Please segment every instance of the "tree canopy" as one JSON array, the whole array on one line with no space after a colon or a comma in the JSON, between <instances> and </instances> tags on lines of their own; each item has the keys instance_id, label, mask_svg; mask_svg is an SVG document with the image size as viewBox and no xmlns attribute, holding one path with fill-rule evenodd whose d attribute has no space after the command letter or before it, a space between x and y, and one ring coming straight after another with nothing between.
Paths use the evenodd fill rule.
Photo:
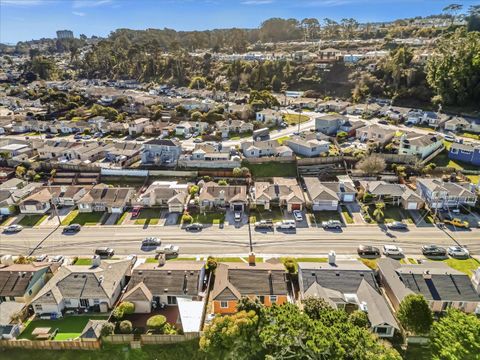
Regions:
<instances>
[{"instance_id":1,"label":"tree canopy","mask_svg":"<svg viewBox=\"0 0 480 360\"><path fill-rule=\"evenodd\" d=\"M423 295L419 294L412 294L405 297L400 304L400 307L397 313L397 316L400 322L405 329L416 334L426 334L429 332L433 322L433 316L428 304Z\"/></svg>"}]
</instances>

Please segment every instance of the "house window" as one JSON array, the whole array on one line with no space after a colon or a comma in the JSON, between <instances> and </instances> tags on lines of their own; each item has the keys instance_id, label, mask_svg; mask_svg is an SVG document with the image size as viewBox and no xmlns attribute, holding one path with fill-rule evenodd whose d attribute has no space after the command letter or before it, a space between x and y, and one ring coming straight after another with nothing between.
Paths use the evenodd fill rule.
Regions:
<instances>
[{"instance_id":1,"label":"house window","mask_svg":"<svg viewBox=\"0 0 480 360\"><path fill-rule=\"evenodd\" d=\"M35 306L34 304L35 311L42 311L43 309L41 304L36 304Z\"/></svg>"},{"instance_id":2,"label":"house window","mask_svg":"<svg viewBox=\"0 0 480 360\"><path fill-rule=\"evenodd\" d=\"M169 305L173 305L177 304L177 300L175 296L167 296L167 304Z\"/></svg>"},{"instance_id":3,"label":"house window","mask_svg":"<svg viewBox=\"0 0 480 360\"><path fill-rule=\"evenodd\" d=\"M65 302L65 306L70 306L71 305L71 301L68 299L66 299Z\"/></svg>"},{"instance_id":4,"label":"house window","mask_svg":"<svg viewBox=\"0 0 480 360\"><path fill-rule=\"evenodd\" d=\"M99 299L94 299L94 304L97 305L101 302L100 301Z\"/></svg>"},{"instance_id":5,"label":"house window","mask_svg":"<svg viewBox=\"0 0 480 360\"><path fill-rule=\"evenodd\" d=\"M263 304L265 303L265 296L258 296L259 301Z\"/></svg>"},{"instance_id":6,"label":"house window","mask_svg":"<svg viewBox=\"0 0 480 360\"><path fill-rule=\"evenodd\" d=\"M377 327L375 328L375 332L378 334L385 335L389 335L391 332L391 328L389 327L380 326L382 327Z\"/></svg>"},{"instance_id":7,"label":"house window","mask_svg":"<svg viewBox=\"0 0 480 360\"><path fill-rule=\"evenodd\" d=\"M277 302L277 296L273 295L271 296L270 297L270 301L272 304Z\"/></svg>"},{"instance_id":8,"label":"house window","mask_svg":"<svg viewBox=\"0 0 480 360\"><path fill-rule=\"evenodd\" d=\"M11 296L9 298L10 301L15 301L15 297Z\"/></svg>"},{"instance_id":9,"label":"house window","mask_svg":"<svg viewBox=\"0 0 480 360\"><path fill-rule=\"evenodd\" d=\"M220 307L223 308L228 308L228 301L221 301L220 303Z\"/></svg>"}]
</instances>

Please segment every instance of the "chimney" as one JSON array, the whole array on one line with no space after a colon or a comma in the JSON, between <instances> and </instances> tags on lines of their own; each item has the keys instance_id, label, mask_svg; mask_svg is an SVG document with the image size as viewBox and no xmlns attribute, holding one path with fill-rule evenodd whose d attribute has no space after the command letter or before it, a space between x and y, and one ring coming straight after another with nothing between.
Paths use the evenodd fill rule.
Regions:
<instances>
[{"instance_id":1,"label":"chimney","mask_svg":"<svg viewBox=\"0 0 480 360\"><path fill-rule=\"evenodd\" d=\"M99 267L101 264L101 259L99 255L94 255L92 261L92 267Z\"/></svg>"},{"instance_id":2,"label":"chimney","mask_svg":"<svg viewBox=\"0 0 480 360\"><path fill-rule=\"evenodd\" d=\"M249 252L248 260L249 266L255 266L256 264L256 259L255 254L256 253L252 252L250 254Z\"/></svg>"},{"instance_id":3,"label":"chimney","mask_svg":"<svg viewBox=\"0 0 480 360\"><path fill-rule=\"evenodd\" d=\"M426 281L428 278L428 280L432 279L432 275L431 275L429 270L425 270L423 274L423 277Z\"/></svg>"},{"instance_id":4,"label":"chimney","mask_svg":"<svg viewBox=\"0 0 480 360\"><path fill-rule=\"evenodd\" d=\"M334 252L333 250L329 252L328 257L328 261L330 265L336 265L336 255L335 250Z\"/></svg>"},{"instance_id":5,"label":"chimney","mask_svg":"<svg viewBox=\"0 0 480 360\"><path fill-rule=\"evenodd\" d=\"M166 261L166 257L165 254L159 254L158 259L158 263L159 267L160 267L164 266Z\"/></svg>"}]
</instances>

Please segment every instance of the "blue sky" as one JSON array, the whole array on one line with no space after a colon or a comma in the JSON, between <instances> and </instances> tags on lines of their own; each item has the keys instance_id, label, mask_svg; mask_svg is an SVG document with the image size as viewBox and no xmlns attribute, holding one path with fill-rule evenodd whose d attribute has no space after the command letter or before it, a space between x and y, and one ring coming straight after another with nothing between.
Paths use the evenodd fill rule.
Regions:
<instances>
[{"instance_id":1,"label":"blue sky","mask_svg":"<svg viewBox=\"0 0 480 360\"><path fill-rule=\"evenodd\" d=\"M441 12L442 8L453 2L463 4L465 8L479 1L459 0L0 0L0 42L14 43L18 41L36 39L43 37L55 37L55 31L59 29L72 29L77 37L82 33L88 36L94 35L105 36L117 28L143 29L148 28L172 28L178 30L199 30L232 27L258 27L263 20L272 17L292 17L300 19L307 17L315 17L321 19L327 17L337 20L344 18L353 17L362 22L371 21L386 21L404 17L423 16Z\"/></svg>"}]
</instances>

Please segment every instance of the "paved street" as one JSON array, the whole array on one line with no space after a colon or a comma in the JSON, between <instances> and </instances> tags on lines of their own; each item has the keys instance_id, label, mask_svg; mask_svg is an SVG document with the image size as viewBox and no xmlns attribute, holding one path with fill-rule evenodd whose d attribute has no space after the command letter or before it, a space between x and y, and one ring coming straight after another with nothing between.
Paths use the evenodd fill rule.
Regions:
<instances>
[{"instance_id":1,"label":"paved street","mask_svg":"<svg viewBox=\"0 0 480 360\"><path fill-rule=\"evenodd\" d=\"M90 227L86 226L76 235L62 235L61 229L47 228L25 229L18 234L0 235L0 254L33 254L92 255L96 247L107 246L114 248L118 255L136 254L143 255L154 254L153 250L146 252L141 249L141 240L149 235L161 238L163 244L172 243L180 246L181 252L180 256L191 256L201 254L226 255L249 253L249 236L248 225L237 228L231 226L221 229L214 227L207 228L198 233L189 233L176 226L152 226L145 228L138 226L100 226ZM297 229L296 233L284 233L277 231L273 233L263 233L252 230L252 238L254 250L257 254L282 255L323 255L334 249L339 254L355 254L358 244L370 244L380 247L384 244L397 244L409 255L420 255L420 245L431 243L444 246L457 245L466 245L474 255L480 255L480 230L460 231L441 230L433 227L416 228L411 226L409 231L403 232L393 231L395 238L387 237L377 226L350 226L341 232L332 232L317 228Z\"/></svg>"}]
</instances>

